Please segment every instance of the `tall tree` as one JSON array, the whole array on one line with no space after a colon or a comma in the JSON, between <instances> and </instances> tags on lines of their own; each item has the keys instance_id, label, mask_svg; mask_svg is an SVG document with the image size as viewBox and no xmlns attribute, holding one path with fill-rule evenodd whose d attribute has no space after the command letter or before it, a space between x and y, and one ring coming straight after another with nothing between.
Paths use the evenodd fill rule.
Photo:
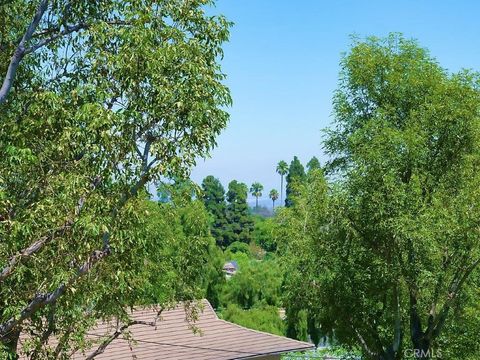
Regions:
<instances>
[{"instance_id":1,"label":"tall tree","mask_svg":"<svg viewBox=\"0 0 480 360\"><path fill-rule=\"evenodd\" d=\"M284 181L284 177L288 172L288 164L284 161L282 160L277 164L276 171L281 177L281 181L280 200L281 198L280 203L283 204L283 199L284 189L283 191L284 185L283 187Z\"/></svg>"},{"instance_id":2,"label":"tall tree","mask_svg":"<svg viewBox=\"0 0 480 360\"><path fill-rule=\"evenodd\" d=\"M307 168L307 172L311 172L313 170L317 169L321 169L321 165L320 162L317 157L313 156L309 161L306 166Z\"/></svg>"},{"instance_id":3,"label":"tall tree","mask_svg":"<svg viewBox=\"0 0 480 360\"><path fill-rule=\"evenodd\" d=\"M279 198L279 194L277 190L276 189L272 189L269 194L269 196L272 201L272 209L276 208L275 207L275 201Z\"/></svg>"},{"instance_id":4,"label":"tall tree","mask_svg":"<svg viewBox=\"0 0 480 360\"><path fill-rule=\"evenodd\" d=\"M228 184L227 199L227 210L228 230L225 235L225 245L227 246L233 242L238 241L246 243L250 243L253 230L253 221L250 214L247 202L248 188L246 184L233 180Z\"/></svg>"},{"instance_id":5,"label":"tall tree","mask_svg":"<svg viewBox=\"0 0 480 360\"><path fill-rule=\"evenodd\" d=\"M146 192L148 183L187 175L196 158L206 156L215 143L215 138L227 124L228 116L224 109L231 102L218 61L228 34L229 23L222 17L206 15L205 1L149 1L124 3L119 1L38 1L14 0L2 3L0 15L0 35L0 73L3 79L0 94L0 325L0 357L15 357L20 332L31 334L33 343L41 346L55 330L62 356L69 353L73 340L80 344L87 329L97 318L124 314L124 305L134 305L135 299L123 297L129 286L122 281L122 289L116 286L119 281L144 266L143 252L137 251L144 239L133 225L149 211L140 207L137 197ZM169 275L159 270L154 273L166 281ZM193 215L189 226L197 226ZM191 262L181 261L186 267Z\"/></svg>"},{"instance_id":6,"label":"tall tree","mask_svg":"<svg viewBox=\"0 0 480 360\"><path fill-rule=\"evenodd\" d=\"M294 199L298 192L296 189L302 183L303 183L306 177L305 171L303 166L297 157L298 156L294 156L294 158L291 162L286 180L287 180L286 192L285 207L291 207L294 203Z\"/></svg>"},{"instance_id":7,"label":"tall tree","mask_svg":"<svg viewBox=\"0 0 480 360\"><path fill-rule=\"evenodd\" d=\"M328 191L323 178L313 182L320 191L306 190L286 221L284 231L299 234L288 246L286 260L292 265L286 287L289 296L297 307L303 293L304 306L313 308L324 330L331 329L341 342L362 348L366 359L402 359L414 354L421 359L431 358L459 337L478 337L454 313L461 314L479 276L480 246L478 231L480 224L480 119L477 112L480 108L479 74L464 71L451 75L441 68L428 52L414 42L395 35L384 39L371 39L355 42L350 52L343 58L340 86L335 97L335 128L330 131L325 145L332 160L329 168L335 172L337 181ZM463 354L455 354L454 358L468 358ZM470 358L478 358L478 352Z\"/></svg>"},{"instance_id":8,"label":"tall tree","mask_svg":"<svg viewBox=\"0 0 480 360\"><path fill-rule=\"evenodd\" d=\"M258 182L254 182L251 186L250 188L250 192L256 199L256 208L258 211L258 198L262 196L262 192L264 188L263 185Z\"/></svg>"},{"instance_id":9,"label":"tall tree","mask_svg":"<svg viewBox=\"0 0 480 360\"><path fill-rule=\"evenodd\" d=\"M225 247L224 240L224 235L227 225L226 210L225 191L219 180L211 175L208 175L202 182L202 199L207 210L213 216L213 222L211 226L211 231L212 235L216 240L218 246Z\"/></svg>"}]
</instances>

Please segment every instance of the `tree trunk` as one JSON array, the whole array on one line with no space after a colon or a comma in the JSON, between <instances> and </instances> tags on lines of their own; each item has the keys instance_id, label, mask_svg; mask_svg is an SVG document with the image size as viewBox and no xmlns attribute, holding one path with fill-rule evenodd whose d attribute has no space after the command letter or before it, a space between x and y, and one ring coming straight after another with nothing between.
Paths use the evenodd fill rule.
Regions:
<instances>
[{"instance_id":1,"label":"tree trunk","mask_svg":"<svg viewBox=\"0 0 480 360\"><path fill-rule=\"evenodd\" d=\"M17 353L17 348L20 332L19 330L15 330L5 336L1 341L1 345L6 353L7 355L6 359L11 360L15 360L19 358L18 354Z\"/></svg>"},{"instance_id":2,"label":"tree trunk","mask_svg":"<svg viewBox=\"0 0 480 360\"><path fill-rule=\"evenodd\" d=\"M413 355L415 359L430 359L432 354L431 353L431 343L430 339L422 329L422 325L420 317L418 313L417 304L417 300L416 296L412 290L410 293L410 331L411 339L413 346Z\"/></svg>"},{"instance_id":3,"label":"tree trunk","mask_svg":"<svg viewBox=\"0 0 480 360\"><path fill-rule=\"evenodd\" d=\"M413 353L415 359L430 359L432 356L431 342L423 336L419 337L413 337L412 335L413 348L414 346Z\"/></svg>"},{"instance_id":4,"label":"tree trunk","mask_svg":"<svg viewBox=\"0 0 480 360\"><path fill-rule=\"evenodd\" d=\"M280 202L282 205L283 201L283 175L281 175L281 192L280 196L281 198L281 202Z\"/></svg>"},{"instance_id":5,"label":"tree trunk","mask_svg":"<svg viewBox=\"0 0 480 360\"><path fill-rule=\"evenodd\" d=\"M272 200L272 204L273 202L272 206L272 210L274 210L275 206L275 200Z\"/></svg>"},{"instance_id":6,"label":"tree trunk","mask_svg":"<svg viewBox=\"0 0 480 360\"><path fill-rule=\"evenodd\" d=\"M256 196L256 210L258 210L258 196Z\"/></svg>"}]
</instances>

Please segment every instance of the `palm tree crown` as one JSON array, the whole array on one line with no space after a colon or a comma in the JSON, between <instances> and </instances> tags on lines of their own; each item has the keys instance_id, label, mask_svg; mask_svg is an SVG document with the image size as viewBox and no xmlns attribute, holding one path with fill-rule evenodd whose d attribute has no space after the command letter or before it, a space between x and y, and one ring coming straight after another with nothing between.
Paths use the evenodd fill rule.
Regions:
<instances>
[{"instance_id":1,"label":"palm tree crown","mask_svg":"<svg viewBox=\"0 0 480 360\"><path fill-rule=\"evenodd\" d=\"M288 171L288 167L289 169L287 162L286 162L282 160L277 164L276 171L276 172L282 176L286 175Z\"/></svg>"},{"instance_id":2,"label":"palm tree crown","mask_svg":"<svg viewBox=\"0 0 480 360\"><path fill-rule=\"evenodd\" d=\"M288 167L288 163L282 160L277 164L276 171L281 177L281 187L280 194L281 202L279 203L283 203L283 182L284 176L288 173L289 165Z\"/></svg>"},{"instance_id":3,"label":"palm tree crown","mask_svg":"<svg viewBox=\"0 0 480 360\"><path fill-rule=\"evenodd\" d=\"M279 194L277 190L276 189L272 189L269 194L269 196L272 201L273 207L272 205L273 210L275 206L275 201L279 198Z\"/></svg>"},{"instance_id":4,"label":"palm tree crown","mask_svg":"<svg viewBox=\"0 0 480 360\"><path fill-rule=\"evenodd\" d=\"M258 208L258 198L262 196L262 192L264 188L263 185L258 182L255 182L251 185L250 192L256 199L256 208Z\"/></svg>"}]
</instances>

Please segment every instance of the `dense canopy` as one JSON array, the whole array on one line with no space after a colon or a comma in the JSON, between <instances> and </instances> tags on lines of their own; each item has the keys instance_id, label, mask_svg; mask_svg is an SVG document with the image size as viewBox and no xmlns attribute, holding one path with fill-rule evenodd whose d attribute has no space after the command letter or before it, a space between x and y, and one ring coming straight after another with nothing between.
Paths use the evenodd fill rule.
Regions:
<instances>
[{"instance_id":1,"label":"dense canopy","mask_svg":"<svg viewBox=\"0 0 480 360\"><path fill-rule=\"evenodd\" d=\"M215 138L226 125L228 116L224 109L230 102L229 90L222 83L224 76L218 64L222 51L222 43L227 40L229 24L224 18L204 14L209 1L86 1L14 0L0 6L0 78L3 84L0 95L0 342L11 352L15 352L19 331L34 333L36 345L45 342L52 333L66 342L57 351L68 354L68 339L81 339L83 319L103 317L123 311L124 305L134 302L123 294L131 285L112 291L112 284L129 277L144 266L149 237L141 234L139 225L147 212L135 198L144 193L147 184L187 175L197 156L205 156L215 144ZM194 281L197 276L187 267L178 269L178 275ZM168 298L192 297L186 285L184 294ZM167 207L161 209L166 218L171 210ZM158 273L167 280L169 275L158 269Z\"/></svg>"}]
</instances>

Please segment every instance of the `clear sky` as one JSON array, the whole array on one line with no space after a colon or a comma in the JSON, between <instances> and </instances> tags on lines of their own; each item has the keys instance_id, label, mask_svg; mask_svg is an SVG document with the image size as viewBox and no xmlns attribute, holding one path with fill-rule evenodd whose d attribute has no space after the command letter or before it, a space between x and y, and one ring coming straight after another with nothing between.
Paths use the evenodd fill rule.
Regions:
<instances>
[{"instance_id":1,"label":"clear sky","mask_svg":"<svg viewBox=\"0 0 480 360\"><path fill-rule=\"evenodd\" d=\"M289 162L296 154L304 164L315 154L324 163L321 144L322 130L332 122L332 94L336 87L341 53L349 49L351 34L366 36L384 36L391 32L402 32L406 37L417 39L422 46L426 47L444 68L454 71L464 68L480 69L480 1L416 0L387 1L359 0L218 0L213 12L223 14L235 24L231 31L230 43L226 44L223 68L228 77L227 84L231 90L234 105L229 109L232 118L227 128L218 139L218 146L207 161L200 159L192 174L192 179L199 183L206 176L211 174L219 178L225 187L232 178L250 184L257 180L265 186L264 196L267 200L269 189L280 189L280 178L275 172L276 163L282 159Z\"/></svg>"}]
</instances>

